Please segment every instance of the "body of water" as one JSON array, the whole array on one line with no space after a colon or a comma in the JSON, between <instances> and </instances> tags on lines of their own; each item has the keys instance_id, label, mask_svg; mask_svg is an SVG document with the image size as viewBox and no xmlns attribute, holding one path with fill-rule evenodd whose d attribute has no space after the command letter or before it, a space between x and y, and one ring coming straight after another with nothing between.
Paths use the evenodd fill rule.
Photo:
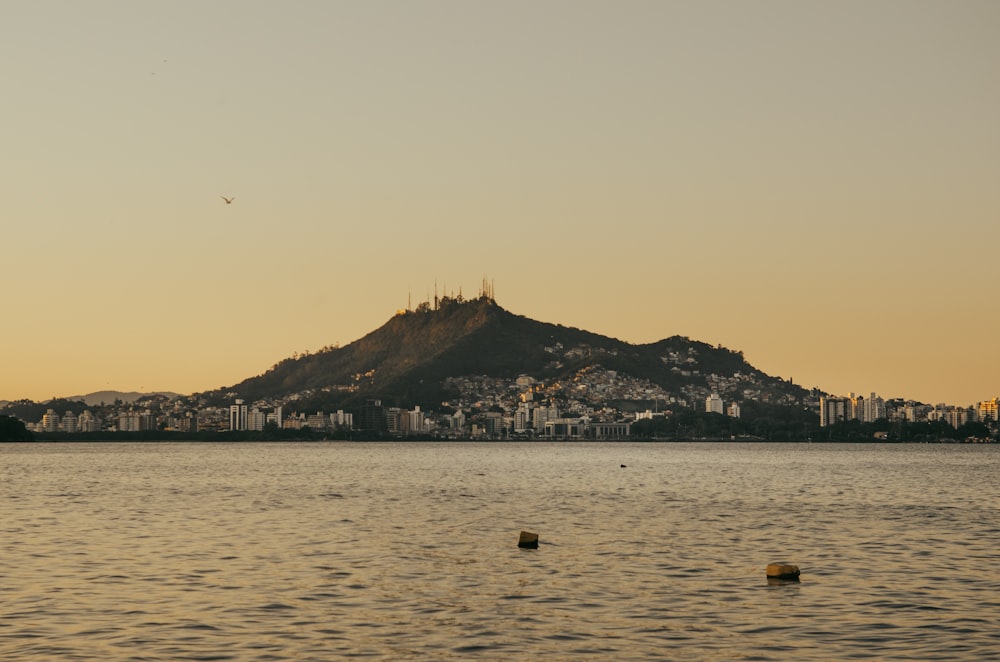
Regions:
<instances>
[{"instance_id":1,"label":"body of water","mask_svg":"<svg viewBox=\"0 0 1000 662\"><path fill-rule=\"evenodd\" d=\"M1000 567L1000 446L931 445L547 443L79 444L0 444L0 660L325 660L355 657L374 659L703 660L1000 660ZM768 584L764 568L771 562L795 563L802 570L801 583ZM522 529L540 534L539 549L517 548Z\"/></svg>"}]
</instances>

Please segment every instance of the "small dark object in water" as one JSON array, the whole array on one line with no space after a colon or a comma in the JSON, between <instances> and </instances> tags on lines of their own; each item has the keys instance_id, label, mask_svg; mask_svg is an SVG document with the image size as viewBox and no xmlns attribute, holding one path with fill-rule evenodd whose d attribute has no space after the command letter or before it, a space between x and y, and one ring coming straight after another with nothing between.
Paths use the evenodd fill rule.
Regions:
<instances>
[{"instance_id":1,"label":"small dark object in water","mask_svg":"<svg viewBox=\"0 0 1000 662\"><path fill-rule=\"evenodd\" d=\"M766 575L769 580L773 579L785 581L799 581L800 573L798 566L784 563L770 563L766 569Z\"/></svg>"},{"instance_id":2,"label":"small dark object in water","mask_svg":"<svg viewBox=\"0 0 1000 662\"><path fill-rule=\"evenodd\" d=\"M620 467L622 468L626 468L626 465L625 464L621 464Z\"/></svg>"},{"instance_id":3,"label":"small dark object in water","mask_svg":"<svg viewBox=\"0 0 1000 662\"><path fill-rule=\"evenodd\" d=\"M518 545L519 548L536 549L538 548L538 534L522 531L521 530Z\"/></svg>"}]
</instances>

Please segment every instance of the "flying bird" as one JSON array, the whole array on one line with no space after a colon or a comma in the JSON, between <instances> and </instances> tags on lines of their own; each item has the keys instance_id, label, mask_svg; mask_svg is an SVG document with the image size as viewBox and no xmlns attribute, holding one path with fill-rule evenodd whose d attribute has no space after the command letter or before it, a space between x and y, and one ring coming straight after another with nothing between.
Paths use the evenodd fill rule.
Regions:
<instances>
[{"instance_id":1,"label":"flying bird","mask_svg":"<svg viewBox=\"0 0 1000 662\"><path fill-rule=\"evenodd\" d=\"M230 204L234 201L234 197L230 197L220 196L225 202L226 204Z\"/></svg>"}]
</instances>

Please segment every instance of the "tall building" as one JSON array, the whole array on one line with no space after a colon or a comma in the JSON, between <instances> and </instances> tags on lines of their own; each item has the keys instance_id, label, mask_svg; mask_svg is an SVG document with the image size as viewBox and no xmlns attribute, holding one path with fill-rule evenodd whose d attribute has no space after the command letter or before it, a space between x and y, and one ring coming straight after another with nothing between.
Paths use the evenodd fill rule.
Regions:
<instances>
[{"instance_id":1,"label":"tall building","mask_svg":"<svg viewBox=\"0 0 1000 662\"><path fill-rule=\"evenodd\" d=\"M45 432L59 432L60 419L53 409L48 409L43 416L41 424L42 430Z\"/></svg>"},{"instance_id":2,"label":"tall building","mask_svg":"<svg viewBox=\"0 0 1000 662\"><path fill-rule=\"evenodd\" d=\"M714 413L723 414L724 410L723 401L717 393L713 392L705 401L705 411L708 413Z\"/></svg>"},{"instance_id":3,"label":"tall building","mask_svg":"<svg viewBox=\"0 0 1000 662\"><path fill-rule=\"evenodd\" d=\"M862 420L868 424L887 417L885 401L875 393L873 391L864 403L864 414Z\"/></svg>"},{"instance_id":4,"label":"tall building","mask_svg":"<svg viewBox=\"0 0 1000 662\"><path fill-rule=\"evenodd\" d=\"M525 402L521 402L514 414L514 433L524 433L531 425L531 411L529 406Z\"/></svg>"},{"instance_id":5,"label":"tall building","mask_svg":"<svg viewBox=\"0 0 1000 662\"><path fill-rule=\"evenodd\" d=\"M953 428L958 428L968 422L968 416L969 410L959 407L947 407L943 405L939 405L929 414L928 419L934 421L940 420L946 422Z\"/></svg>"},{"instance_id":6,"label":"tall building","mask_svg":"<svg viewBox=\"0 0 1000 662\"><path fill-rule=\"evenodd\" d=\"M864 421L865 412L865 406L866 402L863 396L856 395L852 392L848 398L849 406L849 411L845 412L847 420L855 420Z\"/></svg>"},{"instance_id":7,"label":"tall building","mask_svg":"<svg viewBox=\"0 0 1000 662\"><path fill-rule=\"evenodd\" d=\"M84 432L99 432L101 428L101 424L100 419L95 416L91 411L85 410L80 416L77 423L79 431Z\"/></svg>"},{"instance_id":8,"label":"tall building","mask_svg":"<svg viewBox=\"0 0 1000 662\"><path fill-rule=\"evenodd\" d=\"M119 413L118 430L122 432L133 432L156 429L156 417L148 410L142 412L130 411Z\"/></svg>"},{"instance_id":9,"label":"tall building","mask_svg":"<svg viewBox=\"0 0 1000 662\"><path fill-rule=\"evenodd\" d=\"M993 398L992 400L980 402L977 409L978 420L983 422L990 421L996 422L999 420L998 415L1000 415L1000 398Z\"/></svg>"},{"instance_id":10,"label":"tall building","mask_svg":"<svg viewBox=\"0 0 1000 662\"><path fill-rule=\"evenodd\" d=\"M426 428L425 418L418 405L413 411L407 411L402 413L400 422L401 426L401 432L405 434L416 434L424 432Z\"/></svg>"},{"instance_id":11,"label":"tall building","mask_svg":"<svg viewBox=\"0 0 1000 662\"><path fill-rule=\"evenodd\" d=\"M283 410L281 406L273 408L273 411L266 416L266 424L274 423L278 429L282 428L283 424Z\"/></svg>"},{"instance_id":12,"label":"tall building","mask_svg":"<svg viewBox=\"0 0 1000 662\"><path fill-rule=\"evenodd\" d=\"M71 411L67 411L63 417L61 423L62 431L68 433L76 433L78 430L78 420L76 415Z\"/></svg>"},{"instance_id":13,"label":"tall building","mask_svg":"<svg viewBox=\"0 0 1000 662\"><path fill-rule=\"evenodd\" d=\"M253 431L263 431L267 420L267 415L257 407L253 407L247 415L247 425L246 429Z\"/></svg>"},{"instance_id":14,"label":"tall building","mask_svg":"<svg viewBox=\"0 0 1000 662\"><path fill-rule=\"evenodd\" d=\"M820 426L823 427L837 423L846 420L850 407L850 400L847 398L841 398L822 396L820 398Z\"/></svg>"},{"instance_id":15,"label":"tall building","mask_svg":"<svg viewBox=\"0 0 1000 662\"><path fill-rule=\"evenodd\" d=\"M533 426L536 432L541 433L545 428L547 422L559 418L558 409L555 405L550 407L538 407L534 409L532 413L533 421Z\"/></svg>"},{"instance_id":16,"label":"tall building","mask_svg":"<svg viewBox=\"0 0 1000 662\"><path fill-rule=\"evenodd\" d=\"M330 418L334 427L340 429L353 429L353 414L345 412L342 410L337 410L337 412L330 414Z\"/></svg>"},{"instance_id":17,"label":"tall building","mask_svg":"<svg viewBox=\"0 0 1000 662\"><path fill-rule=\"evenodd\" d=\"M387 427L386 412L382 405L381 400L368 400L364 406L358 411L359 417L359 425L361 430L380 432L386 431Z\"/></svg>"},{"instance_id":18,"label":"tall building","mask_svg":"<svg viewBox=\"0 0 1000 662\"><path fill-rule=\"evenodd\" d=\"M230 420L229 429L234 431L239 430L248 430L248 409L243 400L237 399L234 404L230 406Z\"/></svg>"}]
</instances>

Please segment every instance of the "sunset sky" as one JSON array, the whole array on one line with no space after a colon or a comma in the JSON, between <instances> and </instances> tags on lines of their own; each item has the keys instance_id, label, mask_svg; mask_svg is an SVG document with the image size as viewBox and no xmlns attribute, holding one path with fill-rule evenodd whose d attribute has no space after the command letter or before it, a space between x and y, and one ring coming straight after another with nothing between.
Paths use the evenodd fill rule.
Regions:
<instances>
[{"instance_id":1,"label":"sunset sky","mask_svg":"<svg viewBox=\"0 0 1000 662\"><path fill-rule=\"evenodd\" d=\"M807 387L965 405L1000 395L1000 4L996 0L518 1L7 0L0 7L0 154L3 307L0 399L46 399L103 390L196 392L234 384L297 352L354 341L435 292L475 295L484 276L494 281L497 303L516 314L646 344L675 334L741 351L755 367Z\"/></svg>"}]
</instances>

